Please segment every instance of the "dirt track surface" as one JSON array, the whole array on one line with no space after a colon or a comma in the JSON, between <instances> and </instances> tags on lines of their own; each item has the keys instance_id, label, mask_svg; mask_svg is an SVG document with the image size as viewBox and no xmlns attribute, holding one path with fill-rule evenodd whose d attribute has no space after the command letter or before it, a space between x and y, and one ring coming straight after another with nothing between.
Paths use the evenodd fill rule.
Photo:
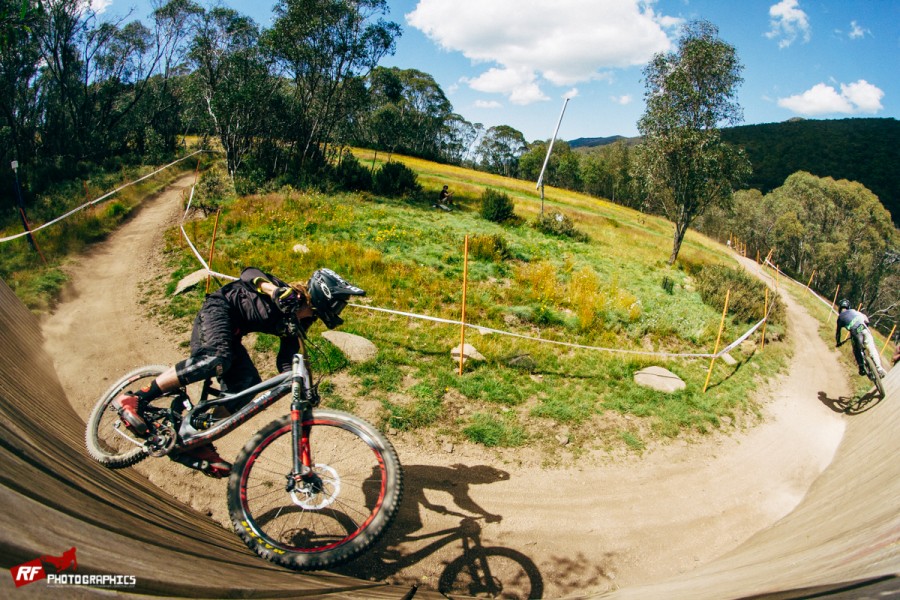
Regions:
<instances>
[{"instance_id":1,"label":"dirt track surface","mask_svg":"<svg viewBox=\"0 0 900 600\"><path fill-rule=\"evenodd\" d=\"M787 309L796 349L789 373L767 395L765 422L746 431L711 436L700 443L678 443L651 448L641 456L590 456L572 465L542 466L530 459L498 461L481 449L462 446L447 455L436 440L399 436L393 439L406 473L406 494L401 512L385 539L365 556L341 569L341 574L405 586L420 585L419 597L445 583L465 561L463 548L488 548L495 574L511 596L540 595L551 598L626 590L653 590L653 597L731 597L898 572L898 461L891 459L898 447L896 402L882 402L862 415L847 417L829 408L849 393L846 377L833 352L817 337L815 321L788 299ZM99 395L122 373L144 363L172 363L183 357L178 347L188 333L168 331L144 316L143 290L160 289L151 282L161 271L157 254L163 230L180 217L180 189L176 188L145 204L144 208L108 240L71 266L71 294L42 325L45 344L62 387L77 415L84 419ZM117 486L130 487L139 475L202 514L184 519L203 523L204 532L215 526L201 515L226 523L225 483L200 476L162 458L110 476ZM810 536L826 529L854 536L846 543L858 556L843 554L843 562L769 563L771 557L803 552ZM864 527L840 500L856 486L872 486L872 494L883 499ZM824 475L851 419L857 431L879 429L883 438L857 434L854 443L873 446L863 454L849 447L849 457ZM217 445L224 457L232 459L259 422L233 432ZM804 528L778 536L812 501L814 509ZM219 575L218 585L246 585L242 570ZM247 551L238 559L242 564L257 561L261 569L275 570ZM285 411L277 405L261 417L263 423ZM832 534L816 545L826 551L836 543ZM674 587L638 588L674 578ZM153 511L158 497L138 496ZM894 372L887 380L894 396L898 378ZM473 592L457 581L454 592ZM777 574L790 571L791 577L779 583ZM223 529L211 537L234 536ZM846 479L831 481L836 470ZM300 584L311 580L292 574ZM186 177L177 186L191 185Z\"/></svg>"}]
</instances>

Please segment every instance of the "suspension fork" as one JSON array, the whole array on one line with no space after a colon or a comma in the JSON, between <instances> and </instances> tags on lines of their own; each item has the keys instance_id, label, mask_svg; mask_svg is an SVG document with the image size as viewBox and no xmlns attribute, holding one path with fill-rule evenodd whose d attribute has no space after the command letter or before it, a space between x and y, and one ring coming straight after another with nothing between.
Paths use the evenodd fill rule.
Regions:
<instances>
[{"instance_id":1,"label":"suspension fork","mask_svg":"<svg viewBox=\"0 0 900 600\"><path fill-rule=\"evenodd\" d=\"M312 416L312 405L311 392L312 388L311 377L301 354L295 354L293 358L292 371L292 396L291 409L292 451L293 473L305 479L312 473L312 454L310 446L310 435L311 427L302 425Z\"/></svg>"}]
</instances>

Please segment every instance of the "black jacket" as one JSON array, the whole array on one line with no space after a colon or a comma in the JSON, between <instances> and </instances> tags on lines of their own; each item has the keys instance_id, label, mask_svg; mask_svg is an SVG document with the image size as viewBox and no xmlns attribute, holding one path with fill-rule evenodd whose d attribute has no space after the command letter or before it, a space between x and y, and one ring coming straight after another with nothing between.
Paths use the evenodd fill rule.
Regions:
<instances>
[{"instance_id":1,"label":"black jacket","mask_svg":"<svg viewBox=\"0 0 900 600\"><path fill-rule=\"evenodd\" d=\"M260 277L279 287L288 286L284 281L255 267L248 267L241 272L240 279L227 284L209 296L206 303L226 304L233 336L239 339L249 333L263 333L278 336L281 342L276 361L279 371L284 372L291 369L292 358L300 349L299 335L304 333L311 323L298 323L295 316L282 313L268 294L258 292L253 280Z\"/></svg>"}]
</instances>

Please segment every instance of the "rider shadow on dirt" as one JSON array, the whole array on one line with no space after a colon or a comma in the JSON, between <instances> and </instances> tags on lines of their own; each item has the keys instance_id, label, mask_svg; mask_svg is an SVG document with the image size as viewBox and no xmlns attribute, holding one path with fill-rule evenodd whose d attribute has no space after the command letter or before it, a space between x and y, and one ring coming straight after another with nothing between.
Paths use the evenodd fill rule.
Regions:
<instances>
[{"instance_id":1,"label":"rider shadow on dirt","mask_svg":"<svg viewBox=\"0 0 900 600\"><path fill-rule=\"evenodd\" d=\"M858 397L839 396L837 399L828 397L827 393L823 391L818 392L818 399L830 409L835 412L851 415L860 414L869 410L879 404L883 400L874 388Z\"/></svg>"},{"instance_id":2,"label":"rider shadow on dirt","mask_svg":"<svg viewBox=\"0 0 900 600\"><path fill-rule=\"evenodd\" d=\"M501 522L502 515L491 513L476 502L469 493L473 485L486 485L510 479L509 473L487 465L458 466L404 465L404 495L398 515L383 537L373 547L351 562L334 570L339 573L368 580L384 580L392 577L392 582L413 585L424 584L441 592L471 595L497 595L501 593L515 597L540 598L543 594L543 580L535 563L525 555L510 548L483 545L481 538L482 524ZM435 521L447 521L446 516L457 522L439 531L430 532ZM415 574L404 574L403 570L418 566Z\"/></svg>"}]
</instances>

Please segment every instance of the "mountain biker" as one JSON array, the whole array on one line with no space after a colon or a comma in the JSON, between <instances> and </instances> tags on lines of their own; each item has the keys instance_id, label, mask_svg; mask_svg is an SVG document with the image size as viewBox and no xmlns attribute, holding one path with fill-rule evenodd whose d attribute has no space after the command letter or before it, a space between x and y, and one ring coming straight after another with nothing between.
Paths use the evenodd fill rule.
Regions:
<instances>
[{"instance_id":1,"label":"mountain biker","mask_svg":"<svg viewBox=\"0 0 900 600\"><path fill-rule=\"evenodd\" d=\"M191 355L163 372L148 386L140 390L121 394L111 403L126 426L140 436L146 436L149 428L141 415L142 408L163 394L214 376L218 378L223 392L236 393L261 382L259 373L241 342L242 337L254 331L280 337L280 347L275 360L280 373L291 370L293 356L300 351L305 355L305 334L317 317L331 330L343 323L340 314L350 296L365 294L364 290L354 286L329 269L316 270L307 282L288 283L255 267L243 269L239 279L208 295L194 321L190 344ZM231 465L220 457L211 443L171 456L172 459L209 476L220 478L230 475ZM225 405L231 414L242 406Z\"/></svg>"},{"instance_id":2,"label":"mountain biker","mask_svg":"<svg viewBox=\"0 0 900 600\"><path fill-rule=\"evenodd\" d=\"M853 353L858 366L859 375L866 376L863 364L862 346L866 344L872 356L881 377L885 377L886 373L881 364L880 357L873 338L868 328L868 316L852 308L848 299L842 299L839 304L839 312L836 329L836 347L841 346L841 330L846 329L850 332L853 343Z\"/></svg>"}]
</instances>

